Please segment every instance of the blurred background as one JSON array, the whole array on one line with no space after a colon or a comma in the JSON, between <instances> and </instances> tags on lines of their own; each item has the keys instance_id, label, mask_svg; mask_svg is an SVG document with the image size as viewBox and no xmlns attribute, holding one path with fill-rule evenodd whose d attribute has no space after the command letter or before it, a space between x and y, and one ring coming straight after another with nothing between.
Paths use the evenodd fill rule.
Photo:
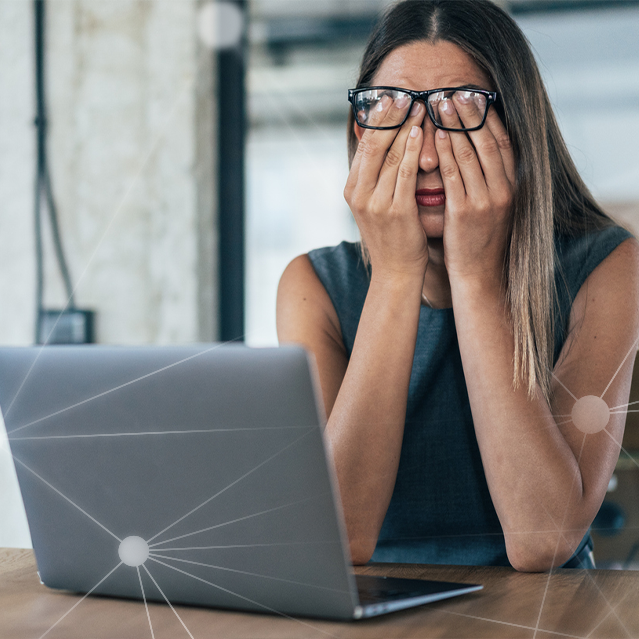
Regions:
<instances>
[{"instance_id":1,"label":"blurred background","mask_svg":"<svg viewBox=\"0 0 639 639\"><path fill-rule=\"evenodd\" d=\"M161 344L240 339L253 346L276 345L275 300L278 279L290 259L311 249L358 238L357 229L342 194L348 171L346 151L347 89L354 86L362 52L375 20L388 0L240 0L212 2L191 0L0 0L0 345L24 345L46 341L93 341L116 344ZM567 143L584 178L605 209L635 231L639 225L639 0L500 0L525 31L536 54ZM597 560L613 567L634 567L639 560L639 456L639 425L630 413L625 448L598 523ZM0 441L0 546L28 546L30 542L6 446ZM36 91L39 68L42 91ZM636 383L631 401L639 399Z\"/></svg>"}]
</instances>

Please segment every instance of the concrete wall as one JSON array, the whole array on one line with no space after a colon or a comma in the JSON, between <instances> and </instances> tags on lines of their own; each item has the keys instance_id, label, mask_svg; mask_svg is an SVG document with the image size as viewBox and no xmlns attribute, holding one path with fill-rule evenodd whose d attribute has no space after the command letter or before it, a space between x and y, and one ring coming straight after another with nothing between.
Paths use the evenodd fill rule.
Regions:
<instances>
[{"instance_id":1,"label":"concrete wall","mask_svg":"<svg viewBox=\"0 0 639 639\"><path fill-rule=\"evenodd\" d=\"M47 59L50 132L49 155L62 232L79 306L97 310L97 338L101 343L178 343L213 340L216 336L216 304L215 157L213 52L197 43L198 0L48 0ZM32 344L35 318L35 266L33 228L34 131L32 3L26 0L0 0L0 345ZM28 536L3 429L0 423L0 546L29 544ZM50 235L46 233L46 306L60 309L67 301L55 264Z\"/></svg>"},{"instance_id":2,"label":"concrete wall","mask_svg":"<svg viewBox=\"0 0 639 639\"><path fill-rule=\"evenodd\" d=\"M98 341L113 343L163 343L213 339L216 333L213 288L215 239L213 214L214 190L213 72L211 52L199 47L196 36L197 0L108 0L57 0L48 3L48 79L50 130L50 162L63 235L79 305L98 310ZM0 296L3 301L0 317L0 343L22 344L32 342L34 314L34 268L32 227L33 139L32 19L30 2L0 2L0 206ZM47 234L46 305L60 308L66 301Z\"/></svg>"},{"instance_id":3,"label":"concrete wall","mask_svg":"<svg viewBox=\"0 0 639 639\"><path fill-rule=\"evenodd\" d=\"M33 123L34 111L32 91L33 67L31 45L32 20L29 2L0 1L0 342L6 344L29 343L33 332L35 288L35 266L33 254L33 225L32 221L34 154Z\"/></svg>"}]
</instances>

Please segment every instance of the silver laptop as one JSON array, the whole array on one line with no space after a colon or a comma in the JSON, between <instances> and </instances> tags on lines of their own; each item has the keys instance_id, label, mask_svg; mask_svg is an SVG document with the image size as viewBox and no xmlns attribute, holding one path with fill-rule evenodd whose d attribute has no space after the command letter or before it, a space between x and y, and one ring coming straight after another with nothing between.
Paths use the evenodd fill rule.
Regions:
<instances>
[{"instance_id":1,"label":"silver laptop","mask_svg":"<svg viewBox=\"0 0 639 639\"><path fill-rule=\"evenodd\" d=\"M299 347L252 349L235 345L201 345L185 347L83 347L0 348L0 402L28 519L41 581L48 587L77 592L320 618L359 619L479 590L480 585L355 576L351 573L337 487L322 435L323 418L308 355Z\"/></svg>"}]
</instances>

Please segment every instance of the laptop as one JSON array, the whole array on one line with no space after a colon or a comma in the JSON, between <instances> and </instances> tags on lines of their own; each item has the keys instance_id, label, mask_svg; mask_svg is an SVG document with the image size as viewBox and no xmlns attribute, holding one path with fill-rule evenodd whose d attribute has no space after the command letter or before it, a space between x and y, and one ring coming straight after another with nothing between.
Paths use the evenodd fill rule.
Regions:
<instances>
[{"instance_id":1,"label":"laptop","mask_svg":"<svg viewBox=\"0 0 639 639\"><path fill-rule=\"evenodd\" d=\"M91 594L279 614L344 620L365 618L479 590L481 585L358 576L352 574L336 480L323 438L323 417L312 361L300 347L254 349L237 345L210 344L179 347L54 346L42 348L0 348L0 402L29 525L41 581L50 588Z\"/></svg>"}]
</instances>

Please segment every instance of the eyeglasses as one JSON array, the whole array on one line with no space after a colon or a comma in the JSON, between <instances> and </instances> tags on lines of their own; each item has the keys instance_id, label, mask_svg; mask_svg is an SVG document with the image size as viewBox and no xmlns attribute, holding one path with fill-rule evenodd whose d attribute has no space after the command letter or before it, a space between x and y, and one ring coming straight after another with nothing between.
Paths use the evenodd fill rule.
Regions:
<instances>
[{"instance_id":1,"label":"eyeglasses","mask_svg":"<svg viewBox=\"0 0 639 639\"><path fill-rule=\"evenodd\" d=\"M489 107L497 101L498 93L468 87L444 88L418 92L394 87L380 86L349 90L348 99L351 104L356 122L362 128L381 130L389 130L401 127L406 121L416 100L423 101L426 106L428 114L435 127L448 131L474 131L482 128L486 120ZM460 120L460 125L456 127L443 126L440 111L441 104L447 100L452 100ZM472 109L473 126L465 126L458 106L463 106L463 112L467 113L466 106ZM478 119L482 120L480 124L476 124Z\"/></svg>"}]
</instances>

